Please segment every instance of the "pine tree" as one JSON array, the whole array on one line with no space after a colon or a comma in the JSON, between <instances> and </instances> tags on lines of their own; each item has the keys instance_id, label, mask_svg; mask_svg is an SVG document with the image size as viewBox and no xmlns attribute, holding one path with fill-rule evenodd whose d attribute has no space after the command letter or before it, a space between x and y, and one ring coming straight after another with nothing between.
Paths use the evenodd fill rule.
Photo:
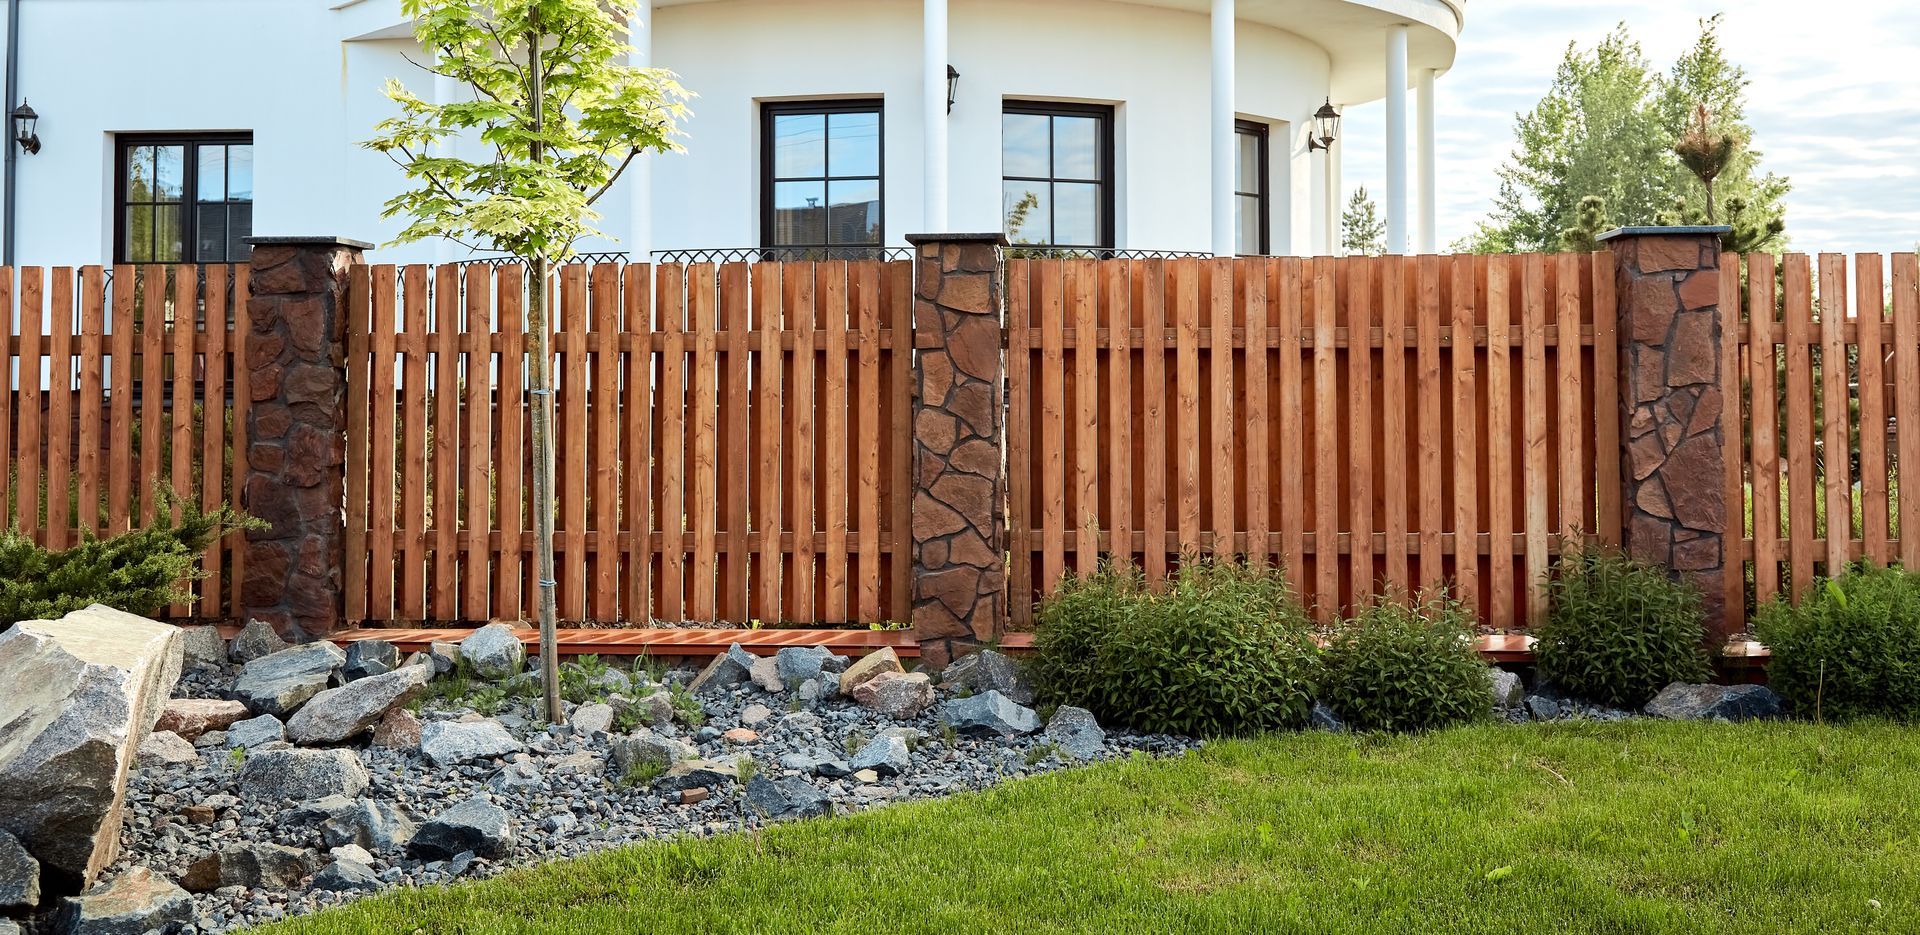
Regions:
<instances>
[{"instance_id":1,"label":"pine tree","mask_svg":"<svg viewBox=\"0 0 1920 935\"><path fill-rule=\"evenodd\" d=\"M1377 256L1385 253L1386 230L1384 221L1379 215L1378 209L1365 186L1360 186L1353 192L1342 215L1342 246L1344 254Z\"/></svg>"}]
</instances>

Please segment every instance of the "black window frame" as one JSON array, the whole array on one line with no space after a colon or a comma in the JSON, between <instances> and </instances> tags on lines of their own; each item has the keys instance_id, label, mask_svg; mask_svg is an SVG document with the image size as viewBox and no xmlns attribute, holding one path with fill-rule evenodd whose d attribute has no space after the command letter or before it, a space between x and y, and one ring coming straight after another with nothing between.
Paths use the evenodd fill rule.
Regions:
<instances>
[{"instance_id":1,"label":"black window frame","mask_svg":"<svg viewBox=\"0 0 1920 935\"><path fill-rule=\"evenodd\" d=\"M1235 120L1236 144L1242 134L1252 136L1256 139L1257 178L1258 192L1241 191L1238 187L1239 172L1236 164L1234 196L1236 207L1242 197L1252 197L1256 199L1258 214L1258 233L1257 254L1241 254L1266 256L1271 254L1270 194L1271 190L1270 167L1270 127L1266 123L1248 120ZM1236 145L1235 149L1236 159L1240 148ZM1240 233L1236 224L1236 239Z\"/></svg>"},{"instance_id":2,"label":"black window frame","mask_svg":"<svg viewBox=\"0 0 1920 935\"><path fill-rule=\"evenodd\" d=\"M1118 181L1115 170L1115 109L1114 105L1020 99L1003 100L1002 113L1048 116L1097 117L1097 161L1100 178L1096 181L1099 187L1098 205L1100 213L1097 244L1059 244L1053 242L1053 227L1050 219L1049 242L1038 246L1068 250L1080 249L1103 250L1116 248L1116 193ZM1087 180L1007 175L1005 169L1005 150L1003 137L1002 193L1008 181L1043 182L1049 185L1062 181L1085 185ZM1050 125L1049 135L1050 161L1052 141Z\"/></svg>"},{"instance_id":3,"label":"black window frame","mask_svg":"<svg viewBox=\"0 0 1920 935\"><path fill-rule=\"evenodd\" d=\"M860 259L879 255L886 247L886 121L884 97L860 97L823 100L760 101L759 185L760 189L760 241L763 252L798 259L821 257L839 259ZM862 180L873 178L877 181L879 224L876 242L871 244L780 244L776 242L775 206L774 202L776 183L782 181L812 181L815 177L775 177L774 124L777 116L871 112L877 119L877 176L833 176L830 163L824 167L825 175L818 177L827 192L834 180ZM831 223L826 226L830 240ZM831 219L831 204L826 208Z\"/></svg>"},{"instance_id":4,"label":"black window frame","mask_svg":"<svg viewBox=\"0 0 1920 935\"><path fill-rule=\"evenodd\" d=\"M214 144L255 146L254 134L250 131L186 132L147 132L115 133L113 246L111 252L116 264L140 264L244 263L249 259L249 255L231 256L221 260L200 260L197 253L198 146ZM181 234L182 256L175 260L132 260L127 249L129 196L127 181L129 152L135 147L177 145L182 147ZM236 203L223 198L222 202L210 202L230 205ZM256 204L251 198L246 204Z\"/></svg>"}]
</instances>

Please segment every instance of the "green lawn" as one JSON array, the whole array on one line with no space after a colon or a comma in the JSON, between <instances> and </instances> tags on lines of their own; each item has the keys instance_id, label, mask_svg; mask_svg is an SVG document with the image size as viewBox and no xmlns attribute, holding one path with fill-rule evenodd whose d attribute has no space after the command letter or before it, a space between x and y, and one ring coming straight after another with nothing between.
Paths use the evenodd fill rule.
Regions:
<instances>
[{"instance_id":1,"label":"green lawn","mask_svg":"<svg viewBox=\"0 0 1920 935\"><path fill-rule=\"evenodd\" d=\"M1475 727L1406 739L1297 734L1213 745L1203 753L1165 761L1135 760L1019 781L988 792L722 838L640 847L452 887L397 892L277 926L273 932L1070 932L1364 932L1395 933L1914 932L1920 922L1920 732L1882 723L1839 728L1803 724L1703 725L1631 723Z\"/></svg>"}]
</instances>

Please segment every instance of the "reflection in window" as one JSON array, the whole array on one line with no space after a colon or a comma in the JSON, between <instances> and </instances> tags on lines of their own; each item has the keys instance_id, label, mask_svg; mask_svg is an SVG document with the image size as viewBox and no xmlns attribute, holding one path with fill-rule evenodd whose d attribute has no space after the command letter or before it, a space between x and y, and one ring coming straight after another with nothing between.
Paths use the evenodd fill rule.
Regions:
<instances>
[{"instance_id":1,"label":"reflection in window","mask_svg":"<svg viewBox=\"0 0 1920 935\"><path fill-rule=\"evenodd\" d=\"M1009 102L1003 116L1003 222L1011 243L1095 248L1112 246L1113 214L1111 107L1087 105Z\"/></svg>"},{"instance_id":2,"label":"reflection in window","mask_svg":"<svg viewBox=\"0 0 1920 935\"><path fill-rule=\"evenodd\" d=\"M243 262L251 253L244 241L252 232L253 162L250 135L229 135L162 137L145 135L122 137L118 149L120 206L116 224L116 261L130 263L169 262Z\"/></svg>"},{"instance_id":3,"label":"reflection in window","mask_svg":"<svg viewBox=\"0 0 1920 935\"><path fill-rule=\"evenodd\" d=\"M1234 204L1236 235L1236 253L1243 255L1265 255L1270 253L1268 211L1268 128L1265 124L1248 121L1236 121L1236 155Z\"/></svg>"},{"instance_id":4,"label":"reflection in window","mask_svg":"<svg viewBox=\"0 0 1920 935\"><path fill-rule=\"evenodd\" d=\"M877 100L763 105L763 245L793 249L822 256L859 256L881 245L883 238L881 106Z\"/></svg>"}]
</instances>

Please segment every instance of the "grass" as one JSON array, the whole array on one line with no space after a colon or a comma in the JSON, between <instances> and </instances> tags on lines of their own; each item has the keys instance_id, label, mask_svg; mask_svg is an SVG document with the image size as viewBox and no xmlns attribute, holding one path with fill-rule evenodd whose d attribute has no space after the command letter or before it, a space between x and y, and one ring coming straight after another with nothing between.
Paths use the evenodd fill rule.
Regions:
<instances>
[{"instance_id":1,"label":"grass","mask_svg":"<svg viewBox=\"0 0 1920 935\"><path fill-rule=\"evenodd\" d=\"M1920 930L1920 733L1890 725L1643 723L1468 727L1415 737L1296 734L1222 743L1172 761L1132 760L1009 783L987 792L741 834L624 849L455 886L398 891L272 927L273 933L416 932L1239 932L1440 933L1895 932Z\"/></svg>"}]
</instances>

